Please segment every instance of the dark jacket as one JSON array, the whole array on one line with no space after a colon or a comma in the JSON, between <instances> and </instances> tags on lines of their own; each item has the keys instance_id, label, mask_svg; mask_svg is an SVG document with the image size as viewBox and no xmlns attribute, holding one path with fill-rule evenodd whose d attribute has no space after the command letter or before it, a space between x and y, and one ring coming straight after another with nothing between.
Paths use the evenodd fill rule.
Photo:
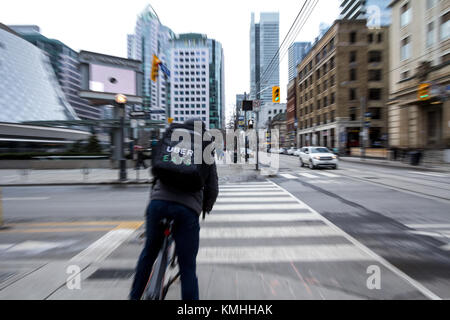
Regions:
<instances>
[{"instance_id":1,"label":"dark jacket","mask_svg":"<svg viewBox=\"0 0 450 320\"><path fill-rule=\"evenodd\" d=\"M151 200L164 200L179 203L188 207L195 211L199 216L204 211L208 213L211 212L216 201L219 192L217 171L215 163L209 167L209 175L203 190L195 192L188 192L179 190L174 186L169 186L164 184L158 179L152 191Z\"/></svg>"},{"instance_id":2,"label":"dark jacket","mask_svg":"<svg viewBox=\"0 0 450 320\"><path fill-rule=\"evenodd\" d=\"M218 196L219 189L218 184L218 178L216 164L208 166L207 175L204 188L202 190L194 192L189 192L177 189L177 186L170 186L157 179L151 194L151 200L164 200L179 203L194 210L199 216L202 212L211 212ZM194 120L189 120L183 124L192 130L194 127ZM206 130L204 123L203 124L203 132L207 131Z\"/></svg>"}]
</instances>

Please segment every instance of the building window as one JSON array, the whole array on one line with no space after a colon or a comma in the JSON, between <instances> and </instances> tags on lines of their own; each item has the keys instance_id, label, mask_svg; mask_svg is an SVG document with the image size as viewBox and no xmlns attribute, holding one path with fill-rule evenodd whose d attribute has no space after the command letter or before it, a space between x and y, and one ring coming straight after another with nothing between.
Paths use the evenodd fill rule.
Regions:
<instances>
[{"instance_id":1,"label":"building window","mask_svg":"<svg viewBox=\"0 0 450 320\"><path fill-rule=\"evenodd\" d=\"M369 43L373 43L374 36L373 33L370 33L368 36L368 41Z\"/></svg>"},{"instance_id":2,"label":"building window","mask_svg":"<svg viewBox=\"0 0 450 320\"><path fill-rule=\"evenodd\" d=\"M375 88L371 88L373 89L369 89L369 100L372 100L377 101L381 100L382 90L383 89Z\"/></svg>"},{"instance_id":3,"label":"building window","mask_svg":"<svg viewBox=\"0 0 450 320\"><path fill-rule=\"evenodd\" d=\"M384 34L380 33L377 35L377 39L378 43L381 43L383 40L383 35Z\"/></svg>"},{"instance_id":4,"label":"building window","mask_svg":"<svg viewBox=\"0 0 450 320\"><path fill-rule=\"evenodd\" d=\"M450 21L449 23L450 15L450 11L449 11L441 17L441 24L440 28L441 40L446 40L450 35Z\"/></svg>"},{"instance_id":5,"label":"building window","mask_svg":"<svg viewBox=\"0 0 450 320\"><path fill-rule=\"evenodd\" d=\"M382 60L382 52L380 51L370 51L368 54L368 62L371 63L380 63Z\"/></svg>"},{"instance_id":6,"label":"building window","mask_svg":"<svg viewBox=\"0 0 450 320\"><path fill-rule=\"evenodd\" d=\"M356 69L350 69L350 81L355 81L357 80Z\"/></svg>"},{"instance_id":7,"label":"building window","mask_svg":"<svg viewBox=\"0 0 450 320\"><path fill-rule=\"evenodd\" d=\"M427 26L427 33L426 44L428 48L434 44L434 22L430 22Z\"/></svg>"},{"instance_id":8,"label":"building window","mask_svg":"<svg viewBox=\"0 0 450 320\"><path fill-rule=\"evenodd\" d=\"M442 63L448 63L450 60L450 53L448 53L442 56Z\"/></svg>"},{"instance_id":9,"label":"building window","mask_svg":"<svg viewBox=\"0 0 450 320\"><path fill-rule=\"evenodd\" d=\"M353 44L356 43L357 37L357 33L358 32L354 31L349 34L350 42L351 43Z\"/></svg>"},{"instance_id":10,"label":"building window","mask_svg":"<svg viewBox=\"0 0 450 320\"><path fill-rule=\"evenodd\" d=\"M369 108L369 112L371 115L371 119L376 120L381 120L381 108Z\"/></svg>"},{"instance_id":11,"label":"building window","mask_svg":"<svg viewBox=\"0 0 450 320\"><path fill-rule=\"evenodd\" d=\"M410 37L405 37L401 42L401 59L402 61L410 58L411 56L411 48Z\"/></svg>"},{"instance_id":12,"label":"building window","mask_svg":"<svg viewBox=\"0 0 450 320\"><path fill-rule=\"evenodd\" d=\"M357 99L356 90L357 89L352 88L350 89L349 90L349 100L352 101L356 100Z\"/></svg>"},{"instance_id":13,"label":"building window","mask_svg":"<svg viewBox=\"0 0 450 320\"><path fill-rule=\"evenodd\" d=\"M407 25L411 22L412 14L412 10L409 3L406 3L401 9L401 15L400 19L401 27L405 27Z\"/></svg>"},{"instance_id":14,"label":"building window","mask_svg":"<svg viewBox=\"0 0 450 320\"><path fill-rule=\"evenodd\" d=\"M381 81L382 79L382 71L378 69L379 70L369 70L369 74L368 75L369 79L367 80L372 81Z\"/></svg>"},{"instance_id":15,"label":"building window","mask_svg":"<svg viewBox=\"0 0 450 320\"><path fill-rule=\"evenodd\" d=\"M352 51L350 52L349 63L355 63L357 59L357 53L356 51Z\"/></svg>"},{"instance_id":16,"label":"building window","mask_svg":"<svg viewBox=\"0 0 450 320\"><path fill-rule=\"evenodd\" d=\"M334 104L335 102L335 93L331 93L330 98L330 104Z\"/></svg>"},{"instance_id":17,"label":"building window","mask_svg":"<svg viewBox=\"0 0 450 320\"><path fill-rule=\"evenodd\" d=\"M430 9L435 6L436 2L436 0L426 0L426 6L427 10Z\"/></svg>"}]
</instances>

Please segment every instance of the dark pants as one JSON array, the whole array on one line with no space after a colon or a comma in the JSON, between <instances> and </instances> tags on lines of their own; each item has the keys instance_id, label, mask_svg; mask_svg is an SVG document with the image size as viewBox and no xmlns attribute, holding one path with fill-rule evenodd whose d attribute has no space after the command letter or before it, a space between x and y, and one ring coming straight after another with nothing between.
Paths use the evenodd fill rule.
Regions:
<instances>
[{"instance_id":1,"label":"dark pants","mask_svg":"<svg viewBox=\"0 0 450 320\"><path fill-rule=\"evenodd\" d=\"M148 207L146 217L146 233L147 237L145 246L138 261L135 277L130 295L130 299L135 300L139 300L142 296L148 281L153 266L163 242L164 237L162 228L160 226L160 221L165 218L173 219L175 221L173 233L181 276L181 288L183 300L198 300L199 296L198 281L196 275L196 259L199 247L199 234L200 228L199 221L199 217L196 212L178 203L159 200L152 200Z\"/></svg>"}]
</instances>

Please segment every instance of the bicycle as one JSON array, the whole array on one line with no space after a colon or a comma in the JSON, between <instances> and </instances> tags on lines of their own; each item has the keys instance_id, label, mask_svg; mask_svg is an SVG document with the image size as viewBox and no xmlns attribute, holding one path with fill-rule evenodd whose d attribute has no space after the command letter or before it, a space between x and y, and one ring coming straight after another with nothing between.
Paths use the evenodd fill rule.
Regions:
<instances>
[{"instance_id":1,"label":"bicycle","mask_svg":"<svg viewBox=\"0 0 450 320\"><path fill-rule=\"evenodd\" d=\"M174 241L172 234L174 222L173 220L164 219L161 223L164 230L164 240L151 274L143 295L142 300L164 300L171 285L180 278L180 274L179 270L176 270L178 266ZM174 276L165 277L169 270Z\"/></svg>"}]
</instances>

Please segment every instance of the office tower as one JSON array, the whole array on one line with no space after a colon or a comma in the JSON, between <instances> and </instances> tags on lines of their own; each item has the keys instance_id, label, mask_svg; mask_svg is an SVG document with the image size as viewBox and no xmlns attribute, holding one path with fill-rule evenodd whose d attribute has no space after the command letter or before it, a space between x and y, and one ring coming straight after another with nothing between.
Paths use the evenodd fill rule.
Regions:
<instances>
[{"instance_id":1,"label":"office tower","mask_svg":"<svg viewBox=\"0 0 450 320\"><path fill-rule=\"evenodd\" d=\"M137 18L135 29L135 33L127 36L127 46L128 58L141 61L144 75L143 90L142 90L144 102L143 108L150 113L152 120L157 120L164 121L166 118L166 111L169 105L169 98L170 94L169 89L169 79L165 78L164 74L160 71L157 82L151 81L151 74L153 55L156 55L168 68L170 60L169 42L175 35L169 28L161 24L158 18L149 5L144 10Z\"/></svg>"},{"instance_id":2,"label":"office tower","mask_svg":"<svg viewBox=\"0 0 450 320\"><path fill-rule=\"evenodd\" d=\"M170 109L172 118L177 122L181 122L193 118L200 118L205 122L208 128L215 129L220 129L225 127L225 107L224 84L224 67L223 50L220 43L212 39L208 39L206 35L200 34L190 33L188 34L180 34L171 40L171 69L172 79L170 88L172 95Z\"/></svg>"},{"instance_id":3,"label":"office tower","mask_svg":"<svg viewBox=\"0 0 450 320\"><path fill-rule=\"evenodd\" d=\"M388 26L391 22L391 10L389 6L391 0L340 0L340 15L339 19L347 20L360 19L367 19L367 25L370 27Z\"/></svg>"},{"instance_id":4,"label":"office tower","mask_svg":"<svg viewBox=\"0 0 450 320\"><path fill-rule=\"evenodd\" d=\"M272 92L271 87L280 85L280 72L279 68L280 60L279 54L277 54L279 47L279 13L261 13L259 23L256 22L254 13L252 13L251 18L250 43L250 91L250 98L257 98L261 99L262 105L272 102Z\"/></svg>"},{"instance_id":5,"label":"office tower","mask_svg":"<svg viewBox=\"0 0 450 320\"><path fill-rule=\"evenodd\" d=\"M295 42L289 47L288 56L288 78L289 76L288 82L292 81L296 76L297 72L296 67L306 55L311 48L311 43L309 42Z\"/></svg>"}]
</instances>

